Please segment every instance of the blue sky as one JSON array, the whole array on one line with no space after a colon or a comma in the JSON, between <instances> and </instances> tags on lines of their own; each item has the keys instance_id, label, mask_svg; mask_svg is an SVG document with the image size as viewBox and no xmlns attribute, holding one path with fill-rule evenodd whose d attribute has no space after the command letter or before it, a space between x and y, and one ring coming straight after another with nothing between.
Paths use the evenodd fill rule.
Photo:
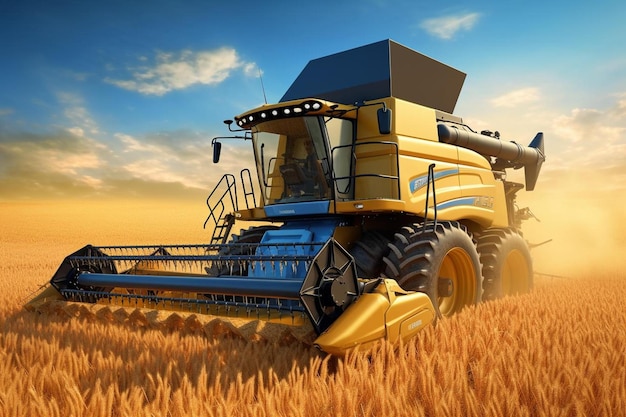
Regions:
<instances>
[{"instance_id":1,"label":"blue sky","mask_svg":"<svg viewBox=\"0 0 626 417\"><path fill-rule=\"evenodd\" d=\"M221 122L264 102L259 75L261 70L268 102L277 102L309 60L388 38L468 73L455 112L475 129L499 130L503 138L527 144L539 130L546 134L548 159L539 182L585 179L597 172L611 176L602 186L612 190L626 190L626 10L624 1L584 2L544 2L532 1L452 3L377 0L296 2L126 1L0 1L0 200L53 198L152 197L194 197L206 194L223 172L230 171L252 154L246 146L225 152L222 164L211 164L210 138L228 133Z\"/></svg>"}]
</instances>

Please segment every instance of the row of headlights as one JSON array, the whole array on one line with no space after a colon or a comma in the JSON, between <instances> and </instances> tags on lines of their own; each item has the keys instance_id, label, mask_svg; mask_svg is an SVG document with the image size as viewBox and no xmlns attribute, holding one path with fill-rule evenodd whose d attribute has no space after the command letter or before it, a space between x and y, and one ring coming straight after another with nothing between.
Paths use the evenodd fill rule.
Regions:
<instances>
[{"instance_id":1,"label":"row of headlights","mask_svg":"<svg viewBox=\"0 0 626 417\"><path fill-rule=\"evenodd\" d=\"M280 118L299 116L312 111L319 111L322 107L322 103L314 100L308 100L301 103L269 110L264 110L247 115L237 119L237 123L240 127L244 127L245 125L258 123L262 121Z\"/></svg>"}]
</instances>

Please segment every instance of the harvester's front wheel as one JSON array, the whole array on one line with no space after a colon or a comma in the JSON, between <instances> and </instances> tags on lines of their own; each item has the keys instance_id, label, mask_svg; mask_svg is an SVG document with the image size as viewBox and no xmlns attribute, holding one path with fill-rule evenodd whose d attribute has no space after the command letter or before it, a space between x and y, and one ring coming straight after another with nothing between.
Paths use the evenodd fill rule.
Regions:
<instances>
[{"instance_id":1,"label":"harvester's front wheel","mask_svg":"<svg viewBox=\"0 0 626 417\"><path fill-rule=\"evenodd\" d=\"M390 253L383 259L386 264L385 275L396 280L400 286L406 290L419 291L428 294L436 310L443 316L449 316L459 311L465 306L477 303L481 300L482 286L481 270L478 252L472 238L464 226L457 222L438 222L435 227L431 222L424 225L419 224L409 227L405 227L397 234L395 239L390 245Z\"/></svg>"},{"instance_id":2,"label":"harvester's front wheel","mask_svg":"<svg viewBox=\"0 0 626 417\"><path fill-rule=\"evenodd\" d=\"M353 246L349 251L355 261L357 270L357 276L360 278L371 279L378 278L383 271L384 267L383 258L389 251L389 247L390 239L382 233L377 231L365 231L361 237Z\"/></svg>"},{"instance_id":3,"label":"harvester's front wheel","mask_svg":"<svg viewBox=\"0 0 626 417\"><path fill-rule=\"evenodd\" d=\"M532 261L527 243L521 235L512 229L494 229L485 231L478 240L478 249L483 267L483 300L493 300L508 295L512 295L529 292L533 284L533 270Z\"/></svg>"}]
</instances>

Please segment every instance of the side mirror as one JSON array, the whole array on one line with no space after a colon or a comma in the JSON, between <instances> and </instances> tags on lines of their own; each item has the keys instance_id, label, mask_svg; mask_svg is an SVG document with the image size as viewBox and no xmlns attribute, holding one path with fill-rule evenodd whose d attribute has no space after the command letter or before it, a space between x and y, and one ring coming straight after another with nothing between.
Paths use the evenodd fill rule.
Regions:
<instances>
[{"instance_id":1,"label":"side mirror","mask_svg":"<svg viewBox=\"0 0 626 417\"><path fill-rule=\"evenodd\" d=\"M213 146L213 163L218 163L219 161L221 150L222 143L215 141L214 140L212 144Z\"/></svg>"},{"instance_id":2,"label":"side mirror","mask_svg":"<svg viewBox=\"0 0 626 417\"><path fill-rule=\"evenodd\" d=\"M378 109L377 113L378 119L378 128L380 134L390 134L392 129L392 110L388 108L383 104L383 108Z\"/></svg>"}]
</instances>

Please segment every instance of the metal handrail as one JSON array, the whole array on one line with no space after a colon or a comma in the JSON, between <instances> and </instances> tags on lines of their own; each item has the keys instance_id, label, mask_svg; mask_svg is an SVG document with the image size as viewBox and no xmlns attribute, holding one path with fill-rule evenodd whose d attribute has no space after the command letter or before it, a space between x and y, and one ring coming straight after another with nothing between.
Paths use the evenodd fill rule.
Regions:
<instances>
[{"instance_id":1,"label":"metal handrail","mask_svg":"<svg viewBox=\"0 0 626 417\"><path fill-rule=\"evenodd\" d=\"M365 177L372 177L392 180L396 180L397 195L399 199L401 190L400 186L399 175L393 175L374 173L356 174L352 173L357 163L357 156L355 150L357 146L372 145L389 145L395 148L396 173L400 173L399 162L399 148L397 142L385 141L370 141L366 142L358 142L347 145L341 145L331 148L331 162L334 161L334 152L343 148L351 148L352 150L351 154L350 169L351 174L347 176L336 176L335 173L334 164L331 163L331 179L337 191L342 194L347 194L349 191L356 178ZM344 180L346 179L350 180L345 189L341 190L337 189L337 180Z\"/></svg>"}]
</instances>

